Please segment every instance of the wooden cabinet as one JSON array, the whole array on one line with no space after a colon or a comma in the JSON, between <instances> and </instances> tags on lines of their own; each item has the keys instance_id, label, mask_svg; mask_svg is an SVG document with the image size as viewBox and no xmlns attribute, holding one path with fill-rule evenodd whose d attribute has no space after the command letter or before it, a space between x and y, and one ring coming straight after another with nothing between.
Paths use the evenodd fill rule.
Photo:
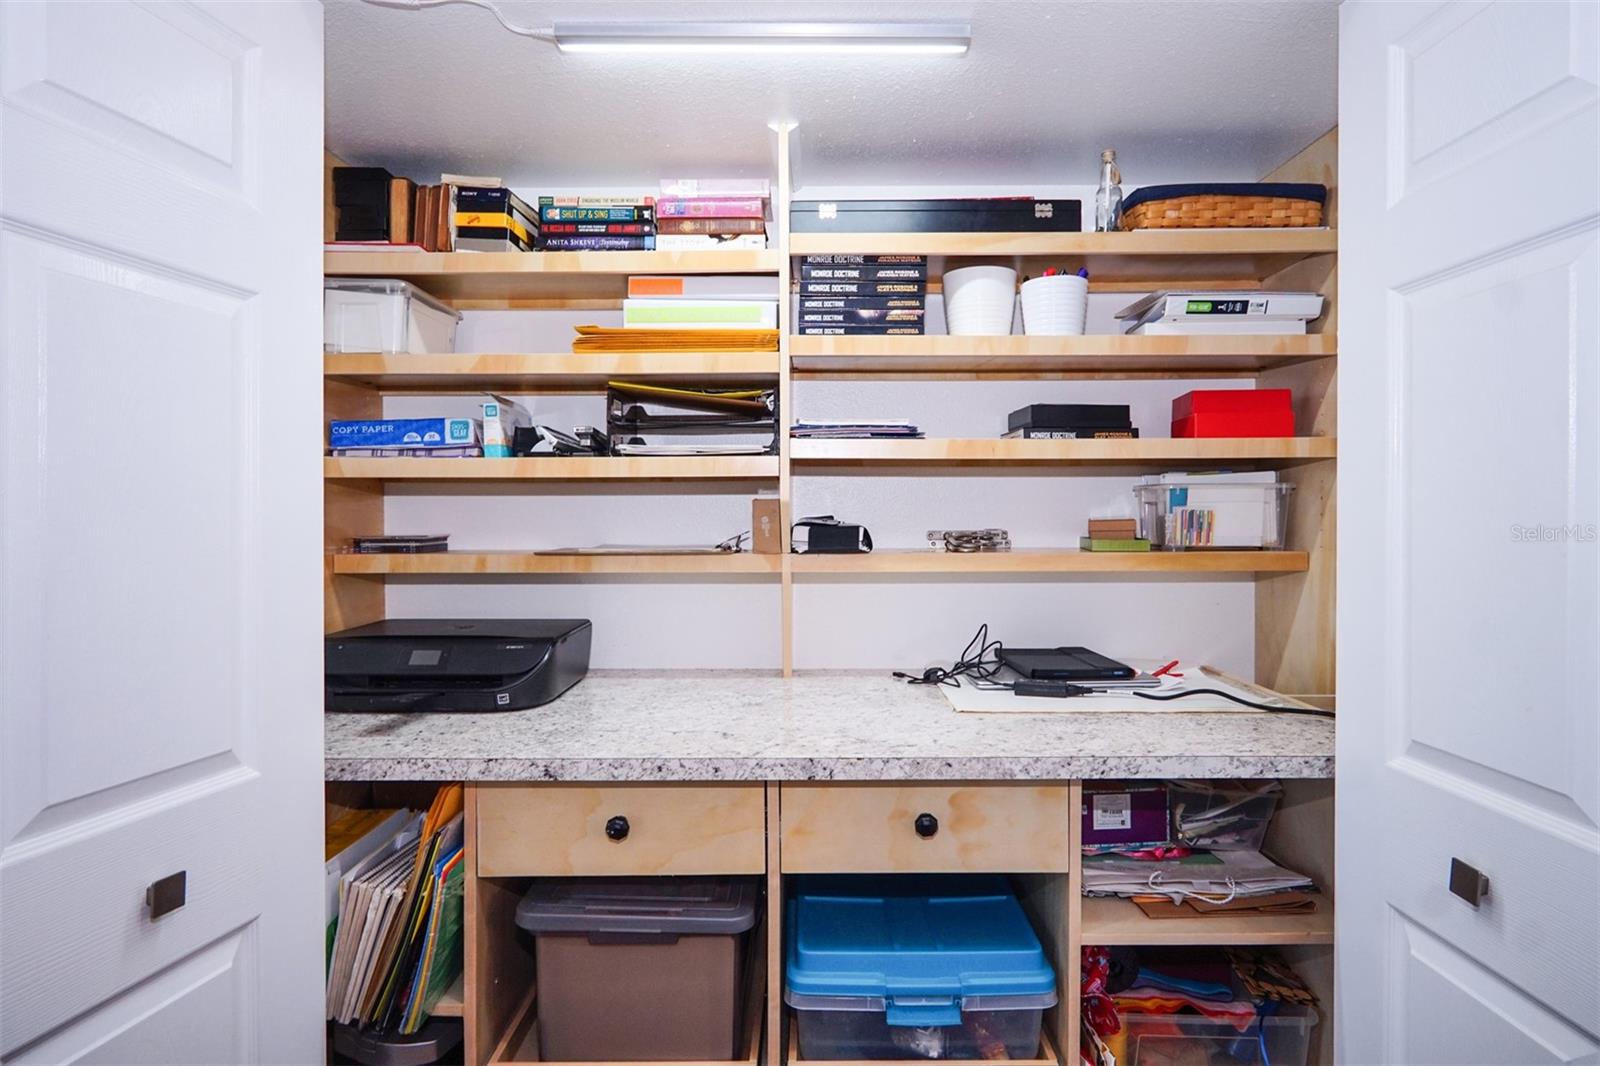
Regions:
<instances>
[{"instance_id":1,"label":"wooden cabinet","mask_svg":"<svg viewBox=\"0 0 1600 1066\"><path fill-rule=\"evenodd\" d=\"M1066 872L1071 864L1069 832L1072 810L1067 785L977 784L939 785L790 783L781 785L780 854L784 872Z\"/></svg>"},{"instance_id":2,"label":"wooden cabinet","mask_svg":"<svg viewBox=\"0 0 1600 1066\"><path fill-rule=\"evenodd\" d=\"M482 877L722 874L760 874L765 872L765 797L762 783L648 785L478 785L477 820L477 872Z\"/></svg>"}]
</instances>

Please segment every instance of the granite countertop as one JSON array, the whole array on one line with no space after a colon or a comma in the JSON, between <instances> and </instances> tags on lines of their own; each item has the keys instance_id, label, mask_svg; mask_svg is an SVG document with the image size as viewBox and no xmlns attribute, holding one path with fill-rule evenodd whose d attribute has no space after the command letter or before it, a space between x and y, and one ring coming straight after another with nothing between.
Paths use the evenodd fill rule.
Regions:
<instances>
[{"instance_id":1,"label":"granite countertop","mask_svg":"<svg viewBox=\"0 0 1600 1066\"><path fill-rule=\"evenodd\" d=\"M804 780L980 780L1133 777L1331 777L1334 764L1334 727L1331 719L1281 714L1059 712L1034 714L958 714L935 688L907 685L881 672L800 674L786 679L760 671L594 671L558 701L528 711L474 714L327 714L325 718L325 776L331 780L625 781Z\"/></svg>"}]
</instances>

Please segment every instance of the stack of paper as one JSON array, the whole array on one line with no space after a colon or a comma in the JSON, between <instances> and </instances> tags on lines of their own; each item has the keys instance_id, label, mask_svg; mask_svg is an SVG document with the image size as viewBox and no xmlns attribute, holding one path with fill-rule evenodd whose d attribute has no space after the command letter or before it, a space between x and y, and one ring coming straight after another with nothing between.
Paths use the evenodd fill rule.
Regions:
<instances>
[{"instance_id":1,"label":"stack of paper","mask_svg":"<svg viewBox=\"0 0 1600 1066\"><path fill-rule=\"evenodd\" d=\"M711 328L680 329L676 328L626 328L586 325L575 327L579 335L573 342L573 352L623 352L678 351L723 352L734 351L777 351L779 346L777 329Z\"/></svg>"},{"instance_id":2,"label":"stack of paper","mask_svg":"<svg viewBox=\"0 0 1600 1066\"><path fill-rule=\"evenodd\" d=\"M822 420L806 419L796 421L791 430L791 437L803 439L860 439L883 438L920 438L924 436L919 426L908 420L853 419L845 420Z\"/></svg>"},{"instance_id":3,"label":"stack of paper","mask_svg":"<svg viewBox=\"0 0 1600 1066\"><path fill-rule=\"evenodd\" d=\"M463 822L461 785L440 787L426 815L405 811L391 812L378 826L329 861L328 877L338 876L336 920L331 928L326 995L327 1018L342 1023L413 1033L461 970L460 950Z\"/></svg>"},{"instance_id":4,"label":"stack of paper","mask_svg":"<svg viewBox=\"0 0 1600 1066\"><path fill-rule=\"evenodd\" d=\"M1126 897L1164 895L1176 902L1197 896L1216 903L1295 890L1307 891L1315 888L1311 878L1280 866L1255 850L1221 851L1197 852L1181 859L1145 860L1128 858L1112 854L1084 857L1082 871L1083 891L1085 895Z\"/></svg>"}]
</instances>

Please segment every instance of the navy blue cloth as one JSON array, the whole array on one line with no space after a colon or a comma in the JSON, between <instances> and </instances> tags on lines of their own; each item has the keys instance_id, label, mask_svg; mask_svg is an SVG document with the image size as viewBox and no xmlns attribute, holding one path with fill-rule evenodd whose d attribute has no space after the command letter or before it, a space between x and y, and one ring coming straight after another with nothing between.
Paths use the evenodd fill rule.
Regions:
<instances>
[{"instance_id":1,"label":"navy blue cloth","mask_svg":"<svg viewBox=\"0 0 1600 1066\"><path fill-rule=\"evenodd\" d=\"M1123 199L1122 209L1125 213L1143 202L1198 195L1268 196L1307 200L1325 204L1327 193L1326 185L1305 183L1192 183L1143 186Z\"/></svg>"}]
</instances>

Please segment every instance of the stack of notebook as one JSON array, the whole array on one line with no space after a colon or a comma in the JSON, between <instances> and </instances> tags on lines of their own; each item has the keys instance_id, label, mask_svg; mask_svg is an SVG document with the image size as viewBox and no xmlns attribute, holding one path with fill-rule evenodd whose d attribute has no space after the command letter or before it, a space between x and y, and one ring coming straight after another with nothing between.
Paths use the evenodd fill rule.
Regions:
<instances>
[{"instance_id":1,"label":"stack of notebook","mask_svg":"<svg viewBox=\"0 0 1600 1066\"><path fill-rule=\"evenodd\" d=\"M628 279L628 295L623 304L624 327L654 330L776 330L778 305L777 278L772 276L720 275L669 275L665 276L633 276Z\"/></svg>"},{"instance_id":2,"label":"stack of notebook","mask_svg":"<svg viewBox=\"0 0 1600 1066\"><path fill-rule=\"evenodd\" d=\"M771 388L723 389L666 386L611 380L607 390L607 432L615 455L761 455L777 453L776 392Z\"/></svg>"},{"instance_id":3,"label":"stack of notebook","mask_svg":"<svg viewBox=\"0 0 1600 1066\"><path fill-rule=\"evenodd\" d=\"M1137 522L1134 518L1090 518L1086 535L1080 538L1079 547L1084 551L1121 552L1148 552L1151 546L1150 541L1138 537Z\"/></svg>"},{"instance_id":4,"label":"stack of notebook","mask_svg":"<svg viewBox=\"0 0 1600 1066\"><path fill-rule=\"evenodd\" d=\"M428 812L351 812L330 827L326 873L329 915L326 1017L341 1024L414 1034L461 971L462 890L464 881L462 785L441 786Z\"/></svg>"}]
</instances>

